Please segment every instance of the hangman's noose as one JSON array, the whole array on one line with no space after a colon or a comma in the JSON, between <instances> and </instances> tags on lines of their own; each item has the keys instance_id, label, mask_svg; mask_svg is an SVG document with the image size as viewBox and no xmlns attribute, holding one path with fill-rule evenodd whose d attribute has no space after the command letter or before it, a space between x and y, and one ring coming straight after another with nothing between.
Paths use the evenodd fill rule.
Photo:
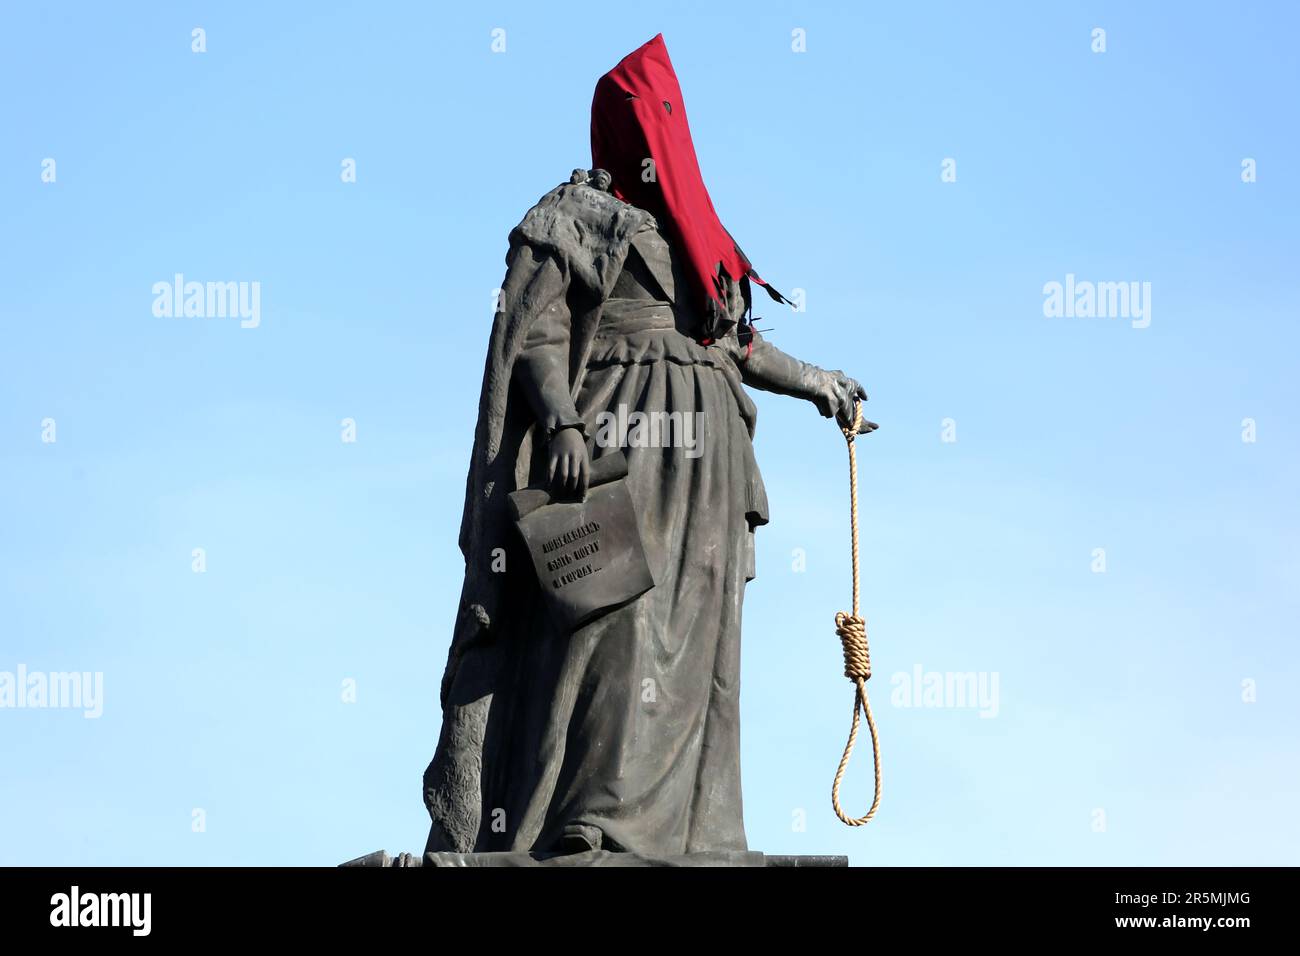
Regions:
<instances>
[{"instance_id":1,"label":"hangman's noose","mask_svg":"<svg viewBox=\"0 0 1300 956\"><path fill-rule=\"evenodd\" d=\"M851 503L853 613L838 612L835 617L837 634L842 642L845 662L845 676L855 683L855 692L851 730L832 785L832 800L834 811L843 823L850 826L861 826L870 821L879 807L882 789L879 740L866 689L866 681L871 677L871 671L865 621L860 615L859 552L855 439L862 424L861 401L856 401L852 426L842 429L848 445ZM842 809L839 798L840 785L852 754L859 728L861 713L865 715L871 738L875 785L873 802L867 813L859 818L849 817Z\"/></svg>"}]
</instances>

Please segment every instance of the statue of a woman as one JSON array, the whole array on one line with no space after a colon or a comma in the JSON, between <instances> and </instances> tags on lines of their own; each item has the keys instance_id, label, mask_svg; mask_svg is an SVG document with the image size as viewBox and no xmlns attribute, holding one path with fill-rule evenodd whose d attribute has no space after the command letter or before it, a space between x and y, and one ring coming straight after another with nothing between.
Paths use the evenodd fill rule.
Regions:
<instances>
[{"instance_id":1,"label":"statue of a woman","mask_svg":"<svg viewBox=\"0 0 1300 956\"><path fill-rule=\"evenodd\" d=\"M661 36L654 38L599 81L592 105L593 166L546 195L511 233L507 269L489 346L461 533L467 573L442 691L444 718L438 749L424 777L424 795L433 823L426 851L580 851L599 848L660 856L746 849L741 802L739 699L741 611L745 585L754 575L753 528L768 522L768 505L751 443L756 410L743 385L806 399L847 427L865 393L855 380L793 359L764 340L750 325L750 286L763 283L717 218L698 169L680 91ZM505 510L505 495L516 489L545 483L581 496L592 460L617 449L627 456L628 482L655 587L567 634L546 615L535 573ZM615 448L597 436L599 422L638 412L679 412L701 426L691 441Z\"/></svg>"}]
</instances>

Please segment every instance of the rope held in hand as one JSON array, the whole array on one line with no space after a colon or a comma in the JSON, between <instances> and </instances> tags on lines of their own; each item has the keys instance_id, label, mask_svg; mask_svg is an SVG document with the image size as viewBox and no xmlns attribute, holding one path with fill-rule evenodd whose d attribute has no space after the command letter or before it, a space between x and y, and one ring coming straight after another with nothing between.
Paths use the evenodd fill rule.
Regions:
<instances>
[{"instance_id":1,"label":"rope held in hand","mask_svg":"<svg viewBox=\"0 0 1300 956\"><path fill-rule=\"evenodd\" d=\"M882 789L879 740L866 689L866 681L871 677L871 670L865 620L860 616L860 590L857 491L857 474L855 439L863 420L861 401L855 403L854 419L850 427L842 429L848 445L851 504L852 568L852 613L838 612L835 617L836 631L842 643L845 662L845 676L855 684L855 691L851 729L845 749L834 778L832 796L834 812L843 823L849 826L863 826L872 819L880 804ZM841 807L839 796L840 786L854 748L863 713L871 736L875 786L873 802L867 813L859 818L849 817Z\"/></svg>"}]
</instances>

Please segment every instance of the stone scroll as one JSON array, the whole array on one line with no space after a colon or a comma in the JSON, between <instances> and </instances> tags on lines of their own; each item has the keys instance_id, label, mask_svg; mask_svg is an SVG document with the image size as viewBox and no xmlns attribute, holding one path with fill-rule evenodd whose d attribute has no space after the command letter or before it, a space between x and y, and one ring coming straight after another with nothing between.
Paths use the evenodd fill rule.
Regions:
<instances>
[{"instance_id":1,"label":"stone scroll","mask_svg":"<svg viewBox=\"0 0 1300 956\"><path fill-rule=\"evenodd\" d=\"M569 632L648 591L655 584L645 557L636 512L626 483L627 461L621 450L604 456L592 463L588 492L582 501L554 497L548 490L529 488L509 494L510 509L530 554L548 609L559 625Z\"/></svg>"}]
</instances>

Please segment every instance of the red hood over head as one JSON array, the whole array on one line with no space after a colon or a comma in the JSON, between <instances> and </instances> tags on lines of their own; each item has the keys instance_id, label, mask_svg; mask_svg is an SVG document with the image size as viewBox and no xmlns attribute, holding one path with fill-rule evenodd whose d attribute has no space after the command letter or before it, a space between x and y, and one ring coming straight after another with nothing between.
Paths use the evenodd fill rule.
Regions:
<instances>
[{"instance_id":1,"label":"red hood over head","mask_svg":"<svg viewBox=\"0 0 1300 956\"><path fill-rule=\"evenodd\" d=\"M708 317L726 316L724 287L718 276L719 268L735 282L747 277L765 286L717 216L699 169L680 87L661 34L631 53L598 81L593 99L591 132L593 168L604 169L611 174L613 192L618 198L652 213L669 232L685 261L696 302ZM784 297L769 288L769 294L782 302Z\"/></svg>"}]
</instances>

